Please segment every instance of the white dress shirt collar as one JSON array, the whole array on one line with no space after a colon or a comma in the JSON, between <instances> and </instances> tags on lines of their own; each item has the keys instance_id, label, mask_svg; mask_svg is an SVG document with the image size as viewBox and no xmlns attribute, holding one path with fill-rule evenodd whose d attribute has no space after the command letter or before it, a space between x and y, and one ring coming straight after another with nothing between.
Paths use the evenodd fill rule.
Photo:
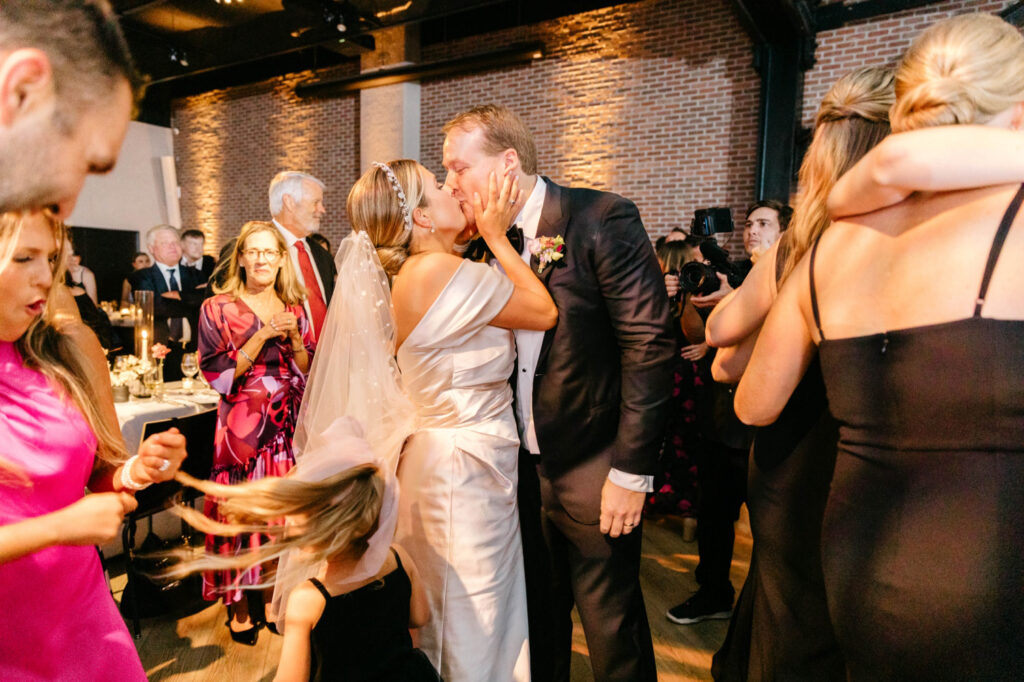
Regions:
<instances>
[{"instance_id":1,"label":"white dress shirt collar","mask_svg":"<svg viewBox=\"0 0 1024 682\"><path fill-rule=\"evenodd\" d=\"M535 239L537 232L540 218L543 210L546 193L546 184L540 176L536 176L536 181L534 187L514 222L523 230L524 237L528 239Z\"/></svg>"}]
</instances>

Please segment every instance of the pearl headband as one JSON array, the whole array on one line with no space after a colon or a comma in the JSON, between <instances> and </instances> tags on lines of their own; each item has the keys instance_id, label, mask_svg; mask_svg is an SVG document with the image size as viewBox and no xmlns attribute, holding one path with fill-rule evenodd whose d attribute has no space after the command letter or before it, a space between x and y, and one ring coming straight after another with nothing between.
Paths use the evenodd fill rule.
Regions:
<instances>
[{"instance_id":1,"label":"pearl headband","mask_svg":"<svg viewBox=\"0 0 1024 682\"><path fill-rule=\"evenodd\" d=\"M398 196L399 202L405 225L404 236L408 236L411 232L413 223L412 217L407 203L406 196L393 170L388 164L380 162L373 162L372 166L383 169L392 187Z\"/></svg>"}]
</instances>

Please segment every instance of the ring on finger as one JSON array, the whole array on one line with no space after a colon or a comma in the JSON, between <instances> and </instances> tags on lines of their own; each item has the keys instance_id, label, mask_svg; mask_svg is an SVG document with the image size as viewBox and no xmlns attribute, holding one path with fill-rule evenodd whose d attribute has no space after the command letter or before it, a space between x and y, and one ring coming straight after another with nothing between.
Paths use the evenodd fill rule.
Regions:
<instances>
[{"instance_id":1,"label":"ring on finger","mask_svg":"<svg viewBox=\"0 0 1024 682\"><path fill-rule=\"evenodd\" d=\"M508 202L510 206L514 205L516 202L516 200L514 199L509 199L509 202Z\"/></svg>"},{"instance_id":2,"label":"ring on finger","mask_svg":"<svg viewBox=\"0 0 1024 682\"><path fill-rule=\"evenodd\" d=\"M162 459L162 463L158 469L158 471L163 472L167 470L170 466L170 460L166 459Z\"/></svg>"}]
</instances>

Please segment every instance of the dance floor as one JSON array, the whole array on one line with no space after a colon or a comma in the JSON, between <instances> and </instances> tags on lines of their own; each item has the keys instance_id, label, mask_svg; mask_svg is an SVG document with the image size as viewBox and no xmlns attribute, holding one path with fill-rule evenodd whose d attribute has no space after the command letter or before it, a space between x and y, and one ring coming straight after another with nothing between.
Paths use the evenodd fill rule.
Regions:
<instances>
[{"instance_id":1,"label":"dance floor","mask_svg":"<svg viewBox=\"0 0 1024 682\"><path fill-rule=\"evenodd\" d=\"M248 681L270 682L274 676L281 649L281 638L262 630L256 647L248 647L231 642L225 624L226 613L223 606L197 604L175 615L144 619L141 637L135 641L150 682ZM665 619L664 612L697 588L692 573L697 563L697 543L682 541L682 525L679 519L654 517L646 521L641 573L653 637L660 682L679 682L711 679L709 670L711 657L725 636L728 621L710 621L690 626L678 626ZM737 536L732 568L732 580L738 592L749 565L751 542L745 516L737 526ZM586 682L592 679L584 636L577 621L573 641L572 682ZM125 583L123 568L116 559L110 565L112 589L119 600Z\"/></svg>"}]
</instances>

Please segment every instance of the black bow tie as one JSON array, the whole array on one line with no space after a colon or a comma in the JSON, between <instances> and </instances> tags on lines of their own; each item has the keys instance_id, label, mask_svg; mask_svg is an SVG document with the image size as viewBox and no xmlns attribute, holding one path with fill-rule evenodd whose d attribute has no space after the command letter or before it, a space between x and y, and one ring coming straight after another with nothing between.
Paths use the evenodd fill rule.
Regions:
<instances>
[{"instance_id":1,"label":"black bow tie","mask_svg":"<svg viewBox=\"0 0 1024 682\"><path fill-rule=\"evenodd\" d=\"M477 237L470 242L469 247L463 257L475 261L485 261L494 257L483 238ZM525 238L522 229L516 225L512 225L509 229L506 234L513 248L516 252L521 254L525 243Z\"/></svg>"}]
</instances>

